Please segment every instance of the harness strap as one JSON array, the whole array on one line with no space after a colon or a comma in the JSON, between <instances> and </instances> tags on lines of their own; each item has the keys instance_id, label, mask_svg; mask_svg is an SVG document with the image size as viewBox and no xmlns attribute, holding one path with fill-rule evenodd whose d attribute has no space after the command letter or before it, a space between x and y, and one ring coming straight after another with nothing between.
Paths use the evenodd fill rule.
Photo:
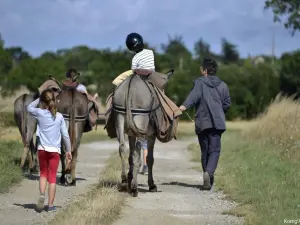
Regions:
<instances>
[{"instance_id":1,"label":"harness strap","mask_svg":"<svg viewBox=\"0 0 300 225\"><path fill-rule=\"evenodd\" d=\"M76 116L75 119L75 121L85 121L87 117L88 116ZM69 114L65 114L61 113L65 119L69 120L70 119L70 115Z\"/></svg>"},{"instance_id":2,"label":"harness strap","mask_svg":"<svg viewBox=\"0 0 300 225\"><path fill-rule=\"evenodd\" d=\"M161 106L159 104L158 106L149 110L150 109L131 109L132 114L148 114L156 110ZM126 108L125 107L121 107L113 105L112 109L117 112L125 113L126 112Z\"/></svg>"}]
</instances>

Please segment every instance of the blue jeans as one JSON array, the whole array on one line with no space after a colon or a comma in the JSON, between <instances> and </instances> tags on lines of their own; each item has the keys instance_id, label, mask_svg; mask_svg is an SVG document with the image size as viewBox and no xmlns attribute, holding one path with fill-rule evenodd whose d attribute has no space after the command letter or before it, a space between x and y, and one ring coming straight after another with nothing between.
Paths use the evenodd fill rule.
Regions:
<instances>
[{"instance_id":1,"label":"blue jeans","mask_svg":"<svg viewBox=\"0 0 300 225\"><path fill-rule=\"evenodd\" d=\"M143 150L147 150L148 149L147 144L147 140L143 140L145 141L140 141L141 145L141 149Z\"/></svg>"}]
</instances>

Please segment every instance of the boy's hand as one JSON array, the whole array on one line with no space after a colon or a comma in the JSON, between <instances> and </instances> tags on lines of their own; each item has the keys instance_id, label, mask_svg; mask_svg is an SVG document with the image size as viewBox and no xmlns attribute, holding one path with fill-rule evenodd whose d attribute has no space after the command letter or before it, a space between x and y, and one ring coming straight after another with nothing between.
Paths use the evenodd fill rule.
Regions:
<instances>
[{"instance_id":1,"label":"boy's hand","mask_svg":"<svg viewBox=\"0 0 300 225\"><path fill-rule=\"evenodd\" d=\"M178 108L182 111L185 111L186 109L186 107L182 105Z\"/></svg>"}]
</instances>

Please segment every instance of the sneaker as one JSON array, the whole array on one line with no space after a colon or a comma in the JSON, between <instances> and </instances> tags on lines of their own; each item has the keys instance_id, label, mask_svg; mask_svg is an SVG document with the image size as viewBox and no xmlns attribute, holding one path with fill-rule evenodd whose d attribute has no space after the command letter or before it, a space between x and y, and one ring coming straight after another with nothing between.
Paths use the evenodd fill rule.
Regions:
<instances>
[{"instance_id":1,"label":"sneaker","mask_svg":"<svg viewBox=\"0 0 300 225\"><path fill-rule=\"evenodd\" d=\"M36 211L40 212L44 209L44 205L45 197L44 195L40 195L38 199L37 206L36 207Z\"/></svg>"},{"instance_id":2,"label":"sneaker","mask_svg":"<svg viewBox=\"0 0 300 225\"><path fill-rule=\"evenodd\" d=\"M51 212L55 212L57 210L55 206L51 206L53 207L48 207L48 210L46 211Z\"/></svg>"},{"instance_id":3,"label":"sneaker","mask_svg":"<svg viewBox=\"0 0 300 225\"><path fill-rule=\"evenodd\" d=\"M147 175L148 173L148 167L145 165L144 165L142 170L142 174Z\"/></svg>"},{"instance_id":4,"label":"sneaker","mask_svg":"<svg viewBox=\"0 0 300 225\"><path fill-rule=\"evenodd\" d=\"M211 190L211 183L210 174L209 176L208 172L205 172L203 175L203 189L206 190Z\"/></svg>"}]
</instances>

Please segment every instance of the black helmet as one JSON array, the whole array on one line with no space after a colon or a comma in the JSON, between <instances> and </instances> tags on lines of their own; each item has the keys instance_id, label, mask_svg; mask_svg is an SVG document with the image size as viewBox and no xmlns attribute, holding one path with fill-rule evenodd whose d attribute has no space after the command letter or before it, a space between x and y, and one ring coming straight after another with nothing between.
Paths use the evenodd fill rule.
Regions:
<instances>
[{"instance_id":1,"label":"black helmet","mask_svg":"<svg viewBox=\"0 0 300 225\"><path fill-rule=\"evenodd\" d=\"M143 50L144 46L143 39L141 35L137 33L131 33L127 36L126 41L126 45L129 50L135 52L139 52Z\"/></svg>"}]
</instances>

